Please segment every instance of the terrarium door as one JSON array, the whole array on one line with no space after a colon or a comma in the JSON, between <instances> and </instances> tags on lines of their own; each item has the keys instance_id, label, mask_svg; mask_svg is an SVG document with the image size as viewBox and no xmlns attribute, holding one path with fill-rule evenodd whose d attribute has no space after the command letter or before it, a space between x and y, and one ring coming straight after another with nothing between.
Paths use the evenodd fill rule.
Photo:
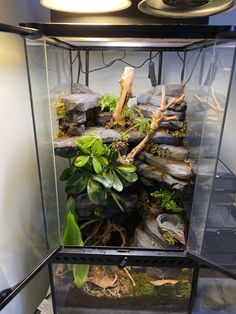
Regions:
<instances>
[{"instance_id":1,"label":"terrarium door","mask_svg":"<svg viewBox=\"0 0 236 314\"><path fill-rule=\"evenodd\" d=\"M37 165L37 146L35 150L35 142L33 122L31 110L32 91L29 87L29 83L27 75L30 65L25 53L26 49L25 37L41 36L38 31L10 25L0 24L0 42L1 96L4 103L4 107L1 116L2 133L4 134L3 146L5 147L1 162L1 215L0 213L2 235L0 243L1 252L0 269L0 311L47 265L50 254L45 228L45 215L40 178ZM47 89L39 87L40 93L36 95L38 102L44 97L47 102ZM14 304L25 302L23 293ZM43 66L44 59L39 59L39 68ZM7 311L13 312L10 304ZM50 249L56 248L56 242ZM46 288L40 283L39 288ZM11 165L19 163L16 168Z\"/></svg>"},{"instance_id":2,"label":"terrarium door","mask_svg":"<svg viewBox=\"0 0 236 314\"><path fill-rule=\"evenodd\" d=\"M188 242L187 250L190 257L197 259L201 263L206 264L211 267L221 269L228 274L235 278L236 254L235 237L236 233L235 206L235 199L236 185L234 167L233 162L229 162L229 155L235 157L233 148L234 144L234 139L226 137L225 131L227 126L225 120L227 117L227 111L232 114L235 106L234 98L235 94L234 90L236 82L235 53L235 39L227 37L227 33L217 38L213 53L213 59L208 72L202 81L201 90L195 97L196 99L193 110L197 113L197 121L190 137L189 143L193 146L199 131L201 135L201 142L199 154L195 160L197 171ZM196 81L194 79L190 81L190 89L196 85ZM230 128L234 128L234 124L231 124ZM233 142L227 145L227 141ZM201 108L201 112L199 115L199 108Z\"/></svg>"}]
</instances>

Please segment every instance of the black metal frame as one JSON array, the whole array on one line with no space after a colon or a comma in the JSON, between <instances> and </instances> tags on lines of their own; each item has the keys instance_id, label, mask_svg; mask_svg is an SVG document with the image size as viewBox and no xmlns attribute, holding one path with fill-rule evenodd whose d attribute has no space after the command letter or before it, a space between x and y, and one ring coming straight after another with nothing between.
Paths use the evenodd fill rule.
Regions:
<instances>
[{"instance_id":1,"label":"black metal frame","mask_svg":"<svg viewBox=\"0 0 236 314\"><path fill-rule=\"evenodd\" d=\"M74 24L60 23L44 23L40 24L36 23L21 23L20 25L25 27L37 29L46 36L51 37L91 37L110 38L108 37L117 38L179 38L202 39L214 39L219 33L234 32L236 27L232 26L216 26L200 25L168 24L147 23L135 24L130 23L129 25L125 24L83 24L78 23Z\"/></svg>"},{"instance_id":2,"label":"black metal frame","mask_svg":"<svg viewBox=\"0 0 236 314\"><path fill-rule=\"evenodd\" d=\"M48 265L52 295L52 301L54 314L56 314L56 293L54 289L53 265L58 264L76 264L99 265L114 265L122 268L128 266L165 267L172 268L188 268L193 269L191 294L189 300L188 313L191 314L193 309L194 301L197 291L198 276L200 267L204 267L193 259L187 256L187 252L178 250L157 250L149 249L127 248L103 247L71 247L62 247L50 260Z\"/></svg>"}]
</instances>

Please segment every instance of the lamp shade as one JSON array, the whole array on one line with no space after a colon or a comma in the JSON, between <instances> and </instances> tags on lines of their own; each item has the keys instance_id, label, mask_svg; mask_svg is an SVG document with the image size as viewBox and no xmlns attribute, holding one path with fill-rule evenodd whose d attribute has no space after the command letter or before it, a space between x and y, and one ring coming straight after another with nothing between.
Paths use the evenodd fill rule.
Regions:
<instances>
[{"instance_id":1,"label":"lamp shade","mask_svg":"<svg viewBox=\"0 0 236 314\"><path fill-rule=\"evenodd\" d=\"M99 13L117 11L125 9L132 5L130 0L40 0L41 5L42 5L50 9L59 11L75 13Z\"/></svg>"}]
</instances>

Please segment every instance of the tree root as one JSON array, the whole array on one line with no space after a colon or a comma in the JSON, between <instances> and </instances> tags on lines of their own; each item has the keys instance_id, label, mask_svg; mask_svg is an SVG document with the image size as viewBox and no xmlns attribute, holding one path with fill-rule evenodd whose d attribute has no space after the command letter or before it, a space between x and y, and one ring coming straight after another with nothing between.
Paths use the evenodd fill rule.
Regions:
<instances>
[{"instance_id":1,"label":"tree root","mask_svg":"<svg viewBox=\"0 0 236 314\"><path fill-rule=\"evenodd\" d=\"M116 225L118 224L112 223L109 219L105 224L103 220L99 222L99 220L94 219L82 225L80 229L82 230L84 229L88 226L93 224L96 223L96 224L88 237L84 240L84 244L90 245L93 246L101 245L102 246L106 245L110 241L111 235L114 232L118 232L120 236L122 242L121 247L124 247L126 243L126 231L123 227Z\"/></svg>"}]
</instances>

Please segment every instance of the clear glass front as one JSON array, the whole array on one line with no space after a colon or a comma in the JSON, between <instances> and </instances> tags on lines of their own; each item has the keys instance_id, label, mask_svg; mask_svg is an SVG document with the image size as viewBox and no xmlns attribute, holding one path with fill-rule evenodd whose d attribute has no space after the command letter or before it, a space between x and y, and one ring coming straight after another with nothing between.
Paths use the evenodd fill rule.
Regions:
<instances>
[{"instance_id":1,"label":"clear glass front","mask_svg":"<svg viewBox=\"0 0 236 314\"><path fill-rule=\"evenodd\" d=\"M188 309L191 291L192 273L191 269L162 268L144 267L126 267L122 269L115 266L95 265L66 265L56 264L53 273L54 292L57 313L131 313L144 312L148 314L155 313L188 313Z\"/></svg>"},{"instance_id":2,"label":"clear glass front","mask_svg":"<svg viewBox=\"0 0 236 314\"><path fill-rule=\"evenodd\" d=\"M222 227L224 217L231 214L234 203L234 183L231 179L233 171L226 164L227 157L219 163L219 151L231 83L231 77L235 47L235 43L218 40L215 45L197 46L192 49L169 51L138 51L134 49L95 49L83 51L78 48L67 49L50 45L28 47L29 52L34 49L43 49L46 59L41 54L41 62L34 63L30 54L30 67L39 152L49 237L55 238L56 233L62 245L116 246L161 249L185 249L189 234L188 249L198 255L213 259L212 250L209 246L213 223L219 213L224 212L220 218L221 223L214 226L216 234ZM223 186L230 185L230 209L226 210L220 193L224 193L220 185L222 174L229 173L222 178ZM34 89L34 76L40 77L45 99L38 106L39 97ZM214 188L224 210L220 207L213 194ZM43 71L43 76L36 71ZM48 90L49 99L45 98Z\"/></svg>"}]
</instances>

